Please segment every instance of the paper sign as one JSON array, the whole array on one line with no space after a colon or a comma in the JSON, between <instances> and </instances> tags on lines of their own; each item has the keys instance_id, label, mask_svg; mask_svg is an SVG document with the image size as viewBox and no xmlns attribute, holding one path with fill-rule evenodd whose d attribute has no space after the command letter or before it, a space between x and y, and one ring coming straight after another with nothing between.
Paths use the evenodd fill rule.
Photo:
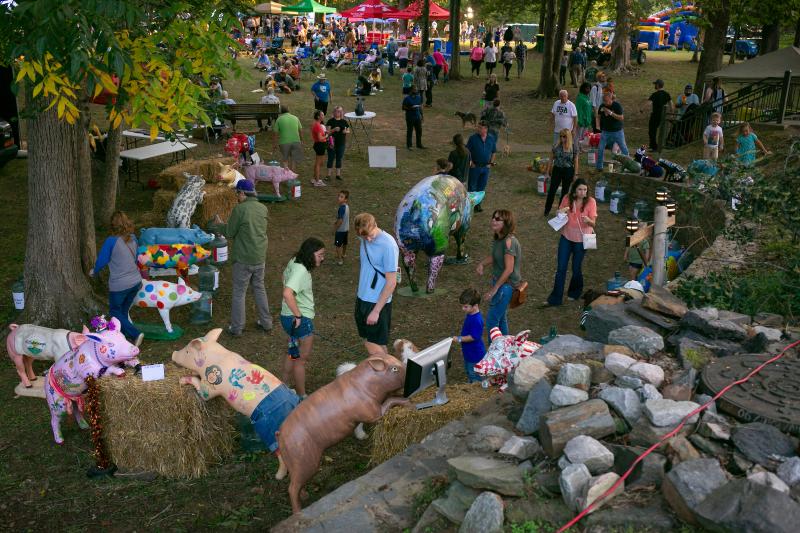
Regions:
<instances>
[{"instance_id":1,"label":"paper sign","mask_svg":"<svg viewBox=\"0 0 800 533\"><path fill-rule=\"evenodd\" d=\"M149 381L163 380L165 376L165 368L163 364L154 364L152 365L143 365L141 369L142 371L142 380L146 382Z\"/></svg>"},{"instance_id":2,"label":"paper sign","mask_svg":"<svg viewBox=\"0 0 800 533\"><path fill-rule=\"evenodd\" d=\"M397 168L396 151L396 147L392 146L368 146L369 168Z\"/></svg>"}]
</instances>

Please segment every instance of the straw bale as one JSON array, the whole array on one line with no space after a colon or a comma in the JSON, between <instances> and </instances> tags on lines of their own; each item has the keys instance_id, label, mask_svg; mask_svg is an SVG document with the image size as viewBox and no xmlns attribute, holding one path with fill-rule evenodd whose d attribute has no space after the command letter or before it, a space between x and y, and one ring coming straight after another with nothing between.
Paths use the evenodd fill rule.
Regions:
<instances>
[{"instance_id":1,"label":"straw bale","mask_svg":"<svg viewBox=\"0 0 800 533\"><path fill-rule=\"evenodd\" d=\"M179 378L190 373L168 362L164 380L147 382L129 372L122 378L107 377L98 381L100 392L100 404L104 439L112 461L123 470L153 472L169 478L182 479L198 478L206 473L210 464L220 464L233 453L235 435L234 412L221 397L206 402L200 399L193 388L179 383Z\"/></svg>"},{"instance_id":2,"label":"straw bale","mask_svg":"<svg viewBox=\"0 0 800 533\"><path fill-rule=\"evenodd\" d=\"M160 216L161 220L160 225L164 226L166 219L166 215L173 203L177 195L176 191L172 190L158 189L153 195L153 203L152 212L155 214Z\"/></svg>"},{"instance_id":3,"label":"straw bale","mask_svg":"<svg viewBox=\"0 0 800 533\"><path fill-rule=\"evenodd\" d=\"M371 430L372 444L370 464L375 465L382 463L406 449L409 445L421 442L426 436L454 420L461 418L497 393L491 388L485 389L477 384L447 385L446 391L449 402L444 405L422 410L413 410L401 408L390 409ZM432 387L412 398L413 403L420 403L434 399L436 388Z\"/></svg>"},{"instance_id":4,"label":"straw bale","mask_svg":"<svg viewBox=\"0 0 800 533\"><path fill-rule=\"evenodd\" d=\"M210 184L217 183L218 168L218 163L229 164L233 162L232 156L220 156L201 159L189 159L182 161L163 170L159 175L159 181L163 187L178 190L185 182L184 172L203 177L206 182Z\"/></svg>"},{"instance_id":5,"label":"straw bale","mask_svg":"<svg viewBox=\"0 0 800 533\"><path fill-rule=\"evenodd\" d=\"M208 185L204 186L205 195L202 204L198 205L193 217L193 220L202 227L205 227L208 221L214 218L214 215L219 214L223 220L228 220L233 209L237 203L236 195L231 189L226 186L218 184Z\"/></svg>"}]
</instances>

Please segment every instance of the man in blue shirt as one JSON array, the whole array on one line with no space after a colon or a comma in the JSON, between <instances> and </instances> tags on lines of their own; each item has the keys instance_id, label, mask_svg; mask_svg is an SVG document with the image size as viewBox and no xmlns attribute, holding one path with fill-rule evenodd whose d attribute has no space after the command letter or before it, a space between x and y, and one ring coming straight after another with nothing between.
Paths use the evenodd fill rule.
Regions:
<instances>
[{"instance_id":1,"label":"man in blue shirt","mask_svg":"<svg viewBox=\"0 0 800 533\"><path fill-rule=\"evenodd\" d=\"M477 132L470 136L466 145L467 150L470 152L471 159L468 182L468 191L485 191L488 181L490 173L490 168L495 165L496 147L496 141L495 137L488 134L488 124L484 121L480 121L478 125ZM482 211L481 205L477 204L474 210L478 212Z\"/></svg>"},{"instance_id":2,"label":"man in blue shirt","mask_svg":"<svg viewBox=\"0 0 800 533\"><path fill-rule=\"evenodd\" d=\"M422 97L418 92L416 86L412 84L409 94L404 97L402 104L402 108L405 112L405 117L407 129L406 132L406 139L407 149L412 150L412 131L416 132L416 145L418 149L426 149L422 144Z\"/></svg>"},{"instance_id":3,"label":"man in blue shirt","mask_svg":"<svg viewBox=\"0 0 800 533\"><path fill-rule=\"evenodd\" d=\"M395 58L398 48L398 46L394 38L395 37L390 37L388 42L385 48L387 54L388 64L388 73L393 76L394 70L394 66Z\"/></svg>"},{"instance_id":4,"label":"man in blue shirt","mask_svg":"<svg viewBox=\"0 0 800 533\"><path fill-rule=\"evenodd\" d=\"M311 90L314 96L314 108L320 110L327 115L328 102L329 103L331 96L331 89L330 84L324 72L317 77L317 81L312 85Z\"/></svg>"},{"instance_id":5,"label":"man in blue shirt","mask_svg":"<svg viewBox=\"0 0 800 533\"><path fill-rule=\"evenodd\" d=\"M569 57L570 74L573 87L577 87L583 83L584 79L584 70L586 66L586 58L583 52L582 44L580 47L576 46Z\"/></svg>"}]
</instances>

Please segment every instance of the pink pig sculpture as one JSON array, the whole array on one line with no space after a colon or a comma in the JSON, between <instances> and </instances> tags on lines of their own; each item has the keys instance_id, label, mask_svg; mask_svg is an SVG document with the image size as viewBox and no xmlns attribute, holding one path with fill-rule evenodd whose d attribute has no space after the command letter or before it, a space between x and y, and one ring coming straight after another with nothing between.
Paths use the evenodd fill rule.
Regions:
<instances>
[{"instance_id":1,"label":"pink pig sculpture","mask_svg":"<svg viewBox=\"0 0 800 533\"><path fill-rule=\"evenodd\" d=\"M490 345L484 358L473 366L476 374L484 377L484 387L490 384L499 385L501 393L508 388L508 376L520 363L522 359L529 356L539 349L541 345L528 340L529 330L523 331L516 335L503 335L497 327L490 329Z\"/></svg>"},{"instance_id":2,"label":"pink pig sculpture","mask_svg":"<svg viewBox=\"0 0 800 533\"><path fill-rule=\"evenodd\" d=\"M86 337L86 342L61 357L48 371L45 392L46 399L51 415L51 424L55 442L60 445L63 441L60 424L64 414L73 414L79 426L83 429L89 428L83 417L83 394L87 388L86 379L89 375L97 379L107 374L122 376L126 373L118 364L133 367L139 364L138 358L139 349L126 340L121 331L121 324L116 318L112 318L106 330L98 333L92 333L84 326L82 334ZM77 403L77 409L73 408L73 403Z\"/></svg>"},{"instance_id":3,"label":"pink pig sculpture","mask_svg":"<svg viewBox=\"0 0 800 533\"><path fill-rule=\"evenodd\" d=\"M246 179L256 184L257 181L263 181L272 182L274 189L276 195L280 196L280 183L298 178L298 175L287 168L278 166L259 164L250 165L242 167L243 175L235 168L235 165L224 165L219 162L220 170L219 179L224 182L228 183L229 187L235 187L235 184L242 179Z\"/></svg>"},{"instance_id":4,"label":"pink pig sculpture","mask_svg":"<svg viewBox=\"0 0 800 533\"><path fill-rule=\"evenodd\" d=\"M9 327L11 331L6 340L6 345L9 356L14 363L22 384L27 388L32 388L31 381L35 381L37 377L33 370L33 360L56 360L63 355L86 341L86 337L81 334L62 329L53 329L30 324L17 325L12 323Z\"/></svg>"}]
</instances>

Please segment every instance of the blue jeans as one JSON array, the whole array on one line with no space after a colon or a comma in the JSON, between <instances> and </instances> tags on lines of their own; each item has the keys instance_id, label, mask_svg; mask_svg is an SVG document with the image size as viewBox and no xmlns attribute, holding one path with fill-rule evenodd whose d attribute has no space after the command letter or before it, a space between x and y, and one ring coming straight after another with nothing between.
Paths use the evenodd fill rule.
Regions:
<instances>
[{"instance_id":1,"label":"blue jeans","mask_svg":"<svg viewBox=\"0 0 800 533\"><path fill-rule=\"evenodd\" d=\"M482 382L482 377L478 376L474 369L475 363L471 363L465 360L464 362L465 370L466 375L469 383Z\"/></svg>"},{"instance_id":2,"label":"blue jeans","mask_svg":"<svg viewBox=\"0 0 800 533\"><path fill-rule=\"evenodd\" d=\"M469 169L468 184L468 192L485 191L488 181L490 173L490 168L487 166L483 166L479 167L472 167Z\"/></svg>"},{"instance_id":3,"label":"blue jeans","mask_svg":"<svg viewBox=\"0 0 800 533\"><path fill-rule=\"evenodd\" d=\"M276 434L284 420L299 403L300 398L288 388L285 384L281 384L262 399L249 418L256 433L271 452L275 452L279 447Z\"/></svg>"},{"instance_id":4,"label":"blue jeans","mask_svg":"<svg viewBox=\"0 0 800 533\"><path fill-rule=\"evenodd\" d=\"M572 256L572 274L567 293L570 298L576 299L581 296L583 288L582 262L585 254L582 242L573 242L561 236L559 242L557 258L557 268L553 290L547 299L548 304L553 305L561 305L563 301L563 293L570 256Z\"/></svg>"},{"instance_id":5,"label":"blue jeans","mask_svg":"<svg viewBox=\"0 0 800 533\"><path fill-rule=\"evenodd\" d=\"M505 283L499 289L492 299L491 299L486 321L486 328L488 334L491 330L494 326L499 328L502 334L508 334L507 310L513 294L513 287L509 284Z\"/></svg>"},{"instance_id":6,"label":"blue jeans","mask_svg":"<svg viewBox=\"0 0 800 533\"><path fill-rule=\"evenodd\" d=\"M300 357L299 348L299 341L309 336L313 335L314 330L313 321L305 316L301 317L299 325L295 328L294 325L294 316L281 315L280 318L281 325L288 336L288 354L292 359L296 359Z\"/></svg>"},{"instance_id":7,"label":"blue jeans","mask_svg":"<svg viewBox=\"0 0 800 533\"><path fill-rule=\"evenodd\" d=\"M394 74L394 70L395 54L393 53L389 53L387 54L388 58L388 71L389 75L393 75Z\"/></svg>"},{"instance_id":8,"label":"blue jeans","mask_svg":"<svg viewBox=\"0 0 800 533\"><path fill-rule=\"evenodd\" d=\"M123 334L130 339L135 340L141 332L130 322L128 316L129 310L137 293L141 287L140 283L128 289L120 291L109 291L109 314L120 321Z\"/></svg>"},{"instance_id":9,"label":"blue jeans","mask_svg":"<svg viewBox=\"0 0 800 533\"><path fill-rule=\"evenodd\" d=\"M601 131L598 149L596 168L602 171L604 155L604 152L607 147L612 148L615 143L619 145L621 152L625 155L629 155L629 151L625 142L624 129L615 132L605 131Z\"/></svg>"},{"instance_id":10,"label":"blue jeans","mask_svg":"<svg viewBox=\"0 0 800 533\"><path fill-rule=\"evenodd\" d=\"M345 153L346 147L346 142L342 142L340 143L334 143L334 147L332 149L329 144L327 151L327 163L326 167L329 169L333 168L335 158L336 169L341 169L342 165L342 161Z\"/></svg>"}]
</instances>

